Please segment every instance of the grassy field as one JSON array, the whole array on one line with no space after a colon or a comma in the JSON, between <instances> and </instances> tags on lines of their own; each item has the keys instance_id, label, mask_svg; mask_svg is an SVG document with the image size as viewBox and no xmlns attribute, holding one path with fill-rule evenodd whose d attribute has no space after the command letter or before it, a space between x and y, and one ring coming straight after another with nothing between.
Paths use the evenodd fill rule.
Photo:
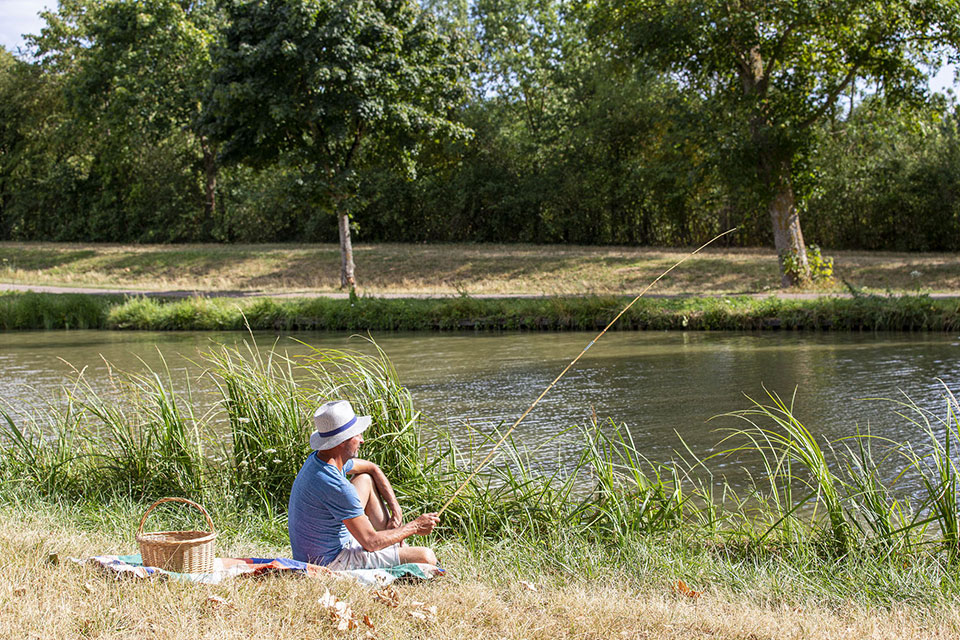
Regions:
<instances>
[{"instance_id":1,"label":"grassy field","mask_svg":"<svg viewBox=\"0 0 960 640\"><path fill-rule=\"evenodd\" d=\"M948 598L929 603L904 601L878 605L862 595L870 584L857 588L856 582L876 578L868 571L829 564L797 572L785 562L738 561L707 552L680 551L660 541L637 539L635 551L619 567L607 566L591 577L579 577L574 570L563 572L517 567L517 553L504 544L504 552L477 556L456 545L441 543L438 549L449 575L431 582L395 586L399 607L388 607L368 589L343 580L276 577L257 580L238 578L218 585L115 581L91 568L71 563L67 557L86 558L97 554L137 552L133 532L143 505L116 503L109 507L7 502L0 509L0 552L5 557L0 585L0 637L44 640L66 638L245 639L250 637L289 640L308 638L399 638L549 640L556 638L601 639L619 638L653 640L802 638L849 639L955 638L960 631L960 607ZM287 556L290 548L260 533L251 518L246 529L216 518L227 526L218 539L218 556ZM374 626L340 633L318 601L327 591L350 604L357 619L367 615ZM682 578L703 595L693 598L675 593L673 586ZM423 620L409 614L436 606L436 615ZM830 588L848 581L848 595ZM60 564L48 561L55 552Z\"/></svg>"},{"instance_id":2,"label":"grassy field","mask_svg":"<svg viewBox=\"0 0 960 640\"><path fill-rule=\"evenodd\" d=\"M337 245L103 245L0 242L0 283L152 290L259 291L266 293L333 292L339 289L339 254ZM690 250L612 247L506 245L438 245L359 244L354 248L360 292L373 295L567 295L636 293ZM960 262L955 254L920 254L842 251L824 252L835 260L836 285L819 291L846 291L843 281L869 292L905 292L960 293ZM776 257L772 249L710 249L689 261L658 284L654 294L730 294L771 292L779 288Z\"/></svg>"}]
</instances>

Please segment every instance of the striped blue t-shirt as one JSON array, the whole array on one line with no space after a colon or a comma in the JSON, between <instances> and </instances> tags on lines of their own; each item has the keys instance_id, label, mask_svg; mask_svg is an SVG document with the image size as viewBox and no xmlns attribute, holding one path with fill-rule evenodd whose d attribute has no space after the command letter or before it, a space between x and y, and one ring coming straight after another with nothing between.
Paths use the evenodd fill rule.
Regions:
<instances>
[{"instance_id":1,"label":"striped blue t-shirt","mask_svg":"<svg viewBox=\"0 0 960 640\"><path fill-rule=\"evenodd\" d=\"M333 561L352 537L342 522L365 514L358 495L346 475L353 465L353 460L346 461L342 471L331 464L321 461L313 451L305 462L294 481L288 506L288 528L294 560L326 565Z\"/></svg>"}]
</instances>

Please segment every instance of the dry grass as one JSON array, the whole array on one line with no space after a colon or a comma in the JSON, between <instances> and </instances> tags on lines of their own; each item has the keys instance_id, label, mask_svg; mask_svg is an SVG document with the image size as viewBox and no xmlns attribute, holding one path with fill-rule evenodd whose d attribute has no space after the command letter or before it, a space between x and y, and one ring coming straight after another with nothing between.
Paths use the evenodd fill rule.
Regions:
<instances>
[{"instance_id":1,"label":"dry grass","mask_svg":"<svg viewBox=\"0 0 960 640\"><path fill-rule=\"evenodd\" d=\"M848 638L955 638L960 630L960 609L952 606L931 611L903 606L881 609L854 604L790 606L762 593L709 589L697 600L673 594L668 584L650 584L635 590L616 580L593 583L523 585L521 576L500 578L466 560L460 561L447 549L449 576L430 583L396 586L400 607L393 608L374 598L373 592L348 581L284 577L232 580L219 585L115 581L88 567L65 561L66 557L131 551L132 533L122 535L115 524L93 528L100 534L63 524L53 516L37 513L27 516L4 507L0 541L0 638L270 638L279 640L309 638L469 638L492 639L615 638L675 639ZM356 617L368 616L373 626L340 633L319 600L326 590L349 602ZM424 610L417 602L436 607L436 619L421 620L410 616L410 610ZM253 550L234 546L228 541L220 554L247 555ZM59 566L47 561L51 552L60 554ZM259 549L264 553L285 553L283 549Z\"/></svg>"},{"instance_id":2,"label":"dry grass","mask_svg":"<svg viewBox=\"0 0 960 640\"><path fill-rule=\"evenodd\" d=\"M268 293L329 292L339 290L339 254L336 245L97 245L0 242L0 282L23 284L128 288L145 290L260 291ZM359 244L355 248L358 278L363 291L368 294L503 295L617 294L635 292L690 250L686 249L512 245L439 245ZM836 262L836 274L855 286L871 290L960 292L960 262L955 254L921 254L826 251ZM775 255L771 249L712 249L691 260L658 284L658 294L753 293L775 290L779 285Z\"/></svg>"}]
</instances>

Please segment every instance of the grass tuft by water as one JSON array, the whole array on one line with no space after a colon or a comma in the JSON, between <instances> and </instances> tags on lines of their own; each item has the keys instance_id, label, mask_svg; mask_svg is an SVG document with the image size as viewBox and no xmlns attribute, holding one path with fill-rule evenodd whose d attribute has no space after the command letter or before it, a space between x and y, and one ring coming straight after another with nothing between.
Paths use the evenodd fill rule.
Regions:
<instances>
[{"instance_id":1,"label":"grass tuft by water","mask_svg":"<svg viewBox=\"0 0 960 640\"><path fill-rule=\"evenodd\" d=\"M0 330L59 329L185 330L280 330L383 331L416 330L438 331L569 330L595 330L603 328L632 298L615 296L585 296L526 298L482 298L460 297L424 299L360 297L352 299L243 299L199 297L172 299L64 294L0 293ZM621 330L727 330L954 331L960 328L960 299L934 299L923 294L889 297L872 295L852 298L819 298L806 300L739 296L696 298L642 298L614 326Z\"/></svg>"}]
</instances>

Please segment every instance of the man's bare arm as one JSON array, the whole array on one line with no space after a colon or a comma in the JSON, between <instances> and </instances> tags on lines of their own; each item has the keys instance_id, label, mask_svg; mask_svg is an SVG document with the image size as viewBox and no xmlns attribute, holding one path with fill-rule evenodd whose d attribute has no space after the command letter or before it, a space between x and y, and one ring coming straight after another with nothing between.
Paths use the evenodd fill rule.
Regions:
<instances>
[{"instance_id":1,"label":"man's bare arm","mask_svg":"<svg viewBox=\"0 0 960 640\"><path fill-rule=\"evenodd\" d=\"M413 535L428 535L439 522L439 516L434 513L428 513L420 516L412 521L396 528L377 531L373 526L368 517L364 515L342 521L347 529L366 551L371 552L380 550L402 541Z\"/></svg>"},{"instance_id":2,"label":"man's bare arm","mask_svg":"<svg viewBox=\"0 0 960 640\"><path fill-rule=\"evenodd\" d=\"M388 478L376 464L366 460L355 458L349 474L369 474L372 478L379 494L386 504L390 514L386 527L393 530L402 524L402 511Z\"/></svg>"}]
</instances>

